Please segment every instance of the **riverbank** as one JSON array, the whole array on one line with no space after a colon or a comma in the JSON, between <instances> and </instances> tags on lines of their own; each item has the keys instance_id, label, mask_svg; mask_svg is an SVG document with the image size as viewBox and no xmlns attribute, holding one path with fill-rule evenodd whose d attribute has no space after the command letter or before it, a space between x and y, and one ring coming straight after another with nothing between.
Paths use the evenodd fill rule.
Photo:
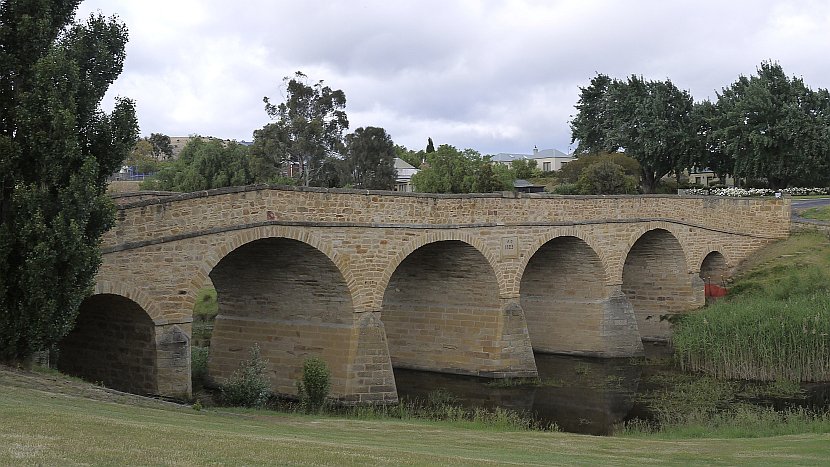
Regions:
<instances>
[{"instance_id":1,"label":"riverbank","mask_svg":"<svg viewBox=\"0 0 830 467\"><path fill-rule=\"evenodd\" d=\"M478 430L446 423L421 421L357 420L343 418L240 410L202 410L126 395L116 397L104 389L59 376L39 375L0 368L0 413L4 414L0 430L0 465L38 465L105 464L109 465L302 464L325 465L504 465L597 464L602 465L691 464L820 464L830 457L830 434L805 434L753 439L706 439L684 440L632 439L543 432Z\"/></svg>"}]
</instances>

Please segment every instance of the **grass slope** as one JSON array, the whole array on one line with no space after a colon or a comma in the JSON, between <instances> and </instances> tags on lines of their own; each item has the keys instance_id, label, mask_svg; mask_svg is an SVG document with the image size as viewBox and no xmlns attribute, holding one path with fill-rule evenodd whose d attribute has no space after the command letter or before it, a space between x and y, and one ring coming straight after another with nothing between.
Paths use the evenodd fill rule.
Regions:
<instances>
[{"instance_id":1,"label":"grass slope","mask_svg":"<svg viewBox=\"0 0 830 467\"><path fill-rule=\"evenodd\" d=\"M507 465L592 464L615 465L646 464L769 465L792 464L820 464L830 457L830 434L814 434L738 440L708 439L670 441L647 439L605 438L560 433L484 431L431 422L364 421L259 412L232 412L200 411L118 394L59 377L38 376L0 369L0 465L72 465L83 464L134 465L276 464L313 465Z\"/></svg>"}]
</instances>

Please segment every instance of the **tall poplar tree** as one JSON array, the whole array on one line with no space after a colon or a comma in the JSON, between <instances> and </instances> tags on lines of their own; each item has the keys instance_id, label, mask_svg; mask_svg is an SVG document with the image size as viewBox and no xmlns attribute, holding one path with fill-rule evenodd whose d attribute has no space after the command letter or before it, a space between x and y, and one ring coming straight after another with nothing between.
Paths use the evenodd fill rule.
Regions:
<instances>
[{"instance_id":1,"label":"tall poplar tree","mask_svg":"<svg viewBox=\"0 0 830 467\"><path fill-rule=\"evenodd\" d=\"M0 191L0 360L18 361L57 342L72 329L81 301L91 292L100 259L98 245L102 234L114 223L114 206L105 194L107 179L120 165L137 141L137 124L133 101L120 98L109 115L98 107L107 90L121 72L127 39L127 28L116 20L93 15L84 24L72 24L79 0L4 0L0 5Z\"/></svg>"}]
</instances>

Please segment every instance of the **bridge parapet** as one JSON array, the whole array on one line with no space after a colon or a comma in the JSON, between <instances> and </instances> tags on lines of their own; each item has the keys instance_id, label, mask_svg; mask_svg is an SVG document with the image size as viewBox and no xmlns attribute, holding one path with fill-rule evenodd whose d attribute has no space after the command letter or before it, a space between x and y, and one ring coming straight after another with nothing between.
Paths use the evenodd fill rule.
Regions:
<instances>
[{"instance_id":1,"label":"bridge parapet","mask_svg":"<svg viewBox=\"0 0 830 467\"><path fill-rule=\"evenodd\" d=\"M117 226L105 235L102 245L105 251L127 244L157 240L161 238L214 232L218 230L271 224L308 223L366 226L405 226L417 228L450 228L460 226L512 226L597 224L638 221L668 221L729 233L737 233L767 238L783 238L788 235L790 222L790 199L741 198L665 195L631 196L569 196L503 193L460 195L412 194L352 190L253 186L220 189L145 200L119 206Z\"/></svg>"},{"instance_id":2,"label":"bridge parapet","mask_svg":"<svg viewBox=\"0 0 830 467\"><path fill-rule=\"evenodd\" d=\"M147 199L118 206L116 227L104 236L96 294L107 296L89 304L89 314L119 313L118 306L147 313L142 325L156 326L150 346L156 348L155 387L167 396L190 392L188 350L194 301L200 288L212 282L219 293L220 313L211 346L210 373L219 380L231 373L254 341L272 363L273 387L280 392L292 392L304 358L317 354L333 365L333 395L349 402L384 402L397 399L392 366L502 377L535 375L534 351L617 357L642 354L641 337L666 337L669 327L663 316L689 311L703 304L703 275L724 275L760 246L790 234L790 200L661 195L641 196L567 196L503 193L464 195L408 194L370 191L259 186L230 188Z\"/></svg>"}]
</instances>

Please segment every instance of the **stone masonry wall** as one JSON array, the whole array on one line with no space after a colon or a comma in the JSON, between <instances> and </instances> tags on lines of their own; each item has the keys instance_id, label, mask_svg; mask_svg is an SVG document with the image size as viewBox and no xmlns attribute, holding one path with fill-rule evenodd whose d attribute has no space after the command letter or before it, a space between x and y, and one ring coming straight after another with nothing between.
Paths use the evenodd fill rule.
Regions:
<instances>
[{"instance_id":1,"label":"stone masonry wall","mask_svg":"<svg viewBox=\"0 0 830 467\"><path fill-rule=\"evenodd\" d=\"M410 332L415 323L395 325L396 312L419 310L423 316L443 310L423 324L442 322L438 335L455 335L439 344L453 346L468 356L465 372L501 374L534 371L530 335L547 334L535 327L550 325L547 319L530 318L534 291L522 289L525 272L537 282L557 275L557 267L572 268L571 289L590 291L589 296L573 297L552 292L546 295L570 317L550 351L611 355L632 355L643 350L631 338L652 332L632 318L636 314L684 311L698 304L698 287L702 301L701 267L706 256L717 251L731 269L758 247L789 235L789 199L736 199L678 196L563 197L550 195L414 195L359 191L249 187L178 195L119 206L117 226L105 236L102 246L104 260L97 279L97 294L117 294L136 302L166 335L189 331L196 294L214 275L227 277L216 281L225 311L215 338L227 340L224 358L217 353L214 374L221 379L259 334L272 340L275 363L291 353L308 355L322 352L337 376L338 396L351 401L388 401L396 398L389 354L400 359L403 328ZM435 269L430 285L424 294L394 298L398 284L421 255L443 241L457 246L446 250L448 269ZM309 262L310 272L285 287L276 284L289 278L270 265L286 261ZM174 351L168 376L159 376L159 385L183 388L189 381ZM298 359L275 369L275 387L287 392L295 378ZM484 322L473 325L485 340L456 333L461 323L495 319L494 328ZM561 237L579 239L580 253L545 245ZM659 276L626 273L653 263L672 265ZM268 261L258 259L259 253L270 255L260 242L270 238L286 256L270 256ZM665 241L631 248L657 230ZM429 270L421 256L421 264L411 270L410 284ZM464 366L439 361L434 351L433 368L445 369ZM590 258L591 273L582 273L577 258ZM287 315L280 311L287 302L304 304ZM241 281L259 284L256 290L239 291ZM409 341L426 338L439 345L436 336L408 336ZM646 310L648 304L666 305L663 310ZM282 348L293 334L293 350ZM462 311L475 319L457 319ZM664 290L646 298L644 290L659 291ZM584 321L576 309L585 305ZM412 355L411 366L421 367Z\"/></svg>"}]
</instances>

